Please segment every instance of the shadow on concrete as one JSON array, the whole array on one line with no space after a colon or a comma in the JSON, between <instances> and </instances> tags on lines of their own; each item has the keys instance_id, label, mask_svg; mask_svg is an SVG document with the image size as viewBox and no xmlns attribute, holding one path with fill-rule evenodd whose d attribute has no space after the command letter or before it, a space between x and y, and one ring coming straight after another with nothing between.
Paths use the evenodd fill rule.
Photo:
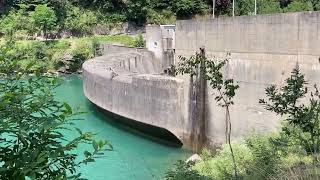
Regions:
<instances>
[{"instance_id":1,"label":"shadow on concrete","mask_svg":"<svg viewBox=\"0 0 320 180\"><path fill-rule=\"evenodd\" d=\"M175 135L166 129L154 126L134 120L130 119L124 117L103 109L93 103L92 103L95 108L100 112L106 116L107 116L106 121L107 121L112 125L116 127L144 138L172 147L180 148L184 145L183 144Z\"/></svg>"}]
</instances>

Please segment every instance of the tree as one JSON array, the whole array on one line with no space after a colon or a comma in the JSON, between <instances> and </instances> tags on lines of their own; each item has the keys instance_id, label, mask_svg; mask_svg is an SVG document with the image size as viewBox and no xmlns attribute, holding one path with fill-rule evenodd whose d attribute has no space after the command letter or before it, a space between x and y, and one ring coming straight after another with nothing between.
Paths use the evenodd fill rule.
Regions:
<instances>
[{"instance_id":1,"label":"tree","mask_svg":"<svg viewBox=\"0 0 320 180\"><path fill-rule=\"evenodd\" d=\"M228 58L220 60L221 59L208 59L201 54L195 53L197 54L190 57L191 58L180 57L181 62L176 66L178 67L173 67L173 71L176 74L189 74L191 77L201 73L205 74L203 78L209 82L210 87L216 91L215 99L219 106L225 109L226 137L226 142L229 146L231 153L234 171L235 178L238 179L238 175L236 163L234 154L231 143L231 138L232 126L230 114L230 106L234 104L233 98L235 97L235 93L239 86L235 83L233 79L229 79L225 78L224 73L223 75L222 68L226 65L229 60ZM200 72L198 71L200 67Z\"/></svg>"},{"instance_id":2,"label":"tree","mask_svg":"<svg viewBox=\"0 0 320 180\"><path fill-rule=\"evenodd\" d=\"M285 81L285 85L277 89L275 85L270 86L266 88L266 94L269 100L260 99L260 103L264 106L266 110L270 111L282 116L284 115L288 117L284 120L295 127L299 128L305 133L309 134L312 145L310 149L314 157L314 162L318 162L318 150L320 143L320 122L319 124L320 116L320 94L318 89L316 85L314 85L314 91L310 92L309 96L309 103L305 103L303 99L307 97L308 91L306 85L307 83L304 76L301 72L298 66L291 71L291 76ZM289 135L290 135L288 131L284 130ZM307 152L311 152L307 149L306 150Z\"/></svg>"},{"instance_id":3,"label":"tree","mask_svg":"<svg viewBox=\"0 0 320 180\"><path fill-rule=\"evenodd\" d=\"M134 43L134 47L138 47L142 48L146 46L146 43L141 33L139 34L138 35L135 39Z\"/></svg>"},{"instance_id":4,"label":"tree","mask_svg":"<svg viewBox=\"0 0 320 180\"><path fill-rule=\"evenodd\" d=\"M171 7L173 12L175 12L178 18L182 18L191 17L196 14L201 14L206 12L209 8L207 4L202 0L172 0L171 3Z\"/></svg>"},{"instance_id":5,"label":"tree","mask_svg":"<svg viewBox=\"0 0 320 180\"><path fill-rule=\"evenodd\" d=\"M147 0L128 0L130 1L126 4L127 12L127 20L135 22L138 24L142 24L146 22L148 10L148 6Z\"/></svg>"},{"instance_id":6,"label":"tree","mask_svg":"<svg viewBox=\"0 0 320 180\"><path fill-rule=\"evenodd\" d=\"M98 19L97 18L93 12L81 9L77 7L71 5L67 7L67 15L64 23L64 27L68 30L71 31L72 34L77 36L81 35L90 34L92 33L92 27L96 24L97 24Z\"/></svg>"},{"instance_id":7,"label":"tree","mask_svg":"<svg viewBox=\"0 0 320 180\"><path fill-rule=\"evenodd\" d=\"M313 10L313 6L311 2L310 1L300 0L296 0L292 1L285 9L284 7L284 12L294 12L307 11L311 11Z\"/></svg>"},{"instance_id":8,"label":"tree","mask_svg":"<svg viewBox=\"0 0 320 180\"><path fill-rule=\"evenodd\" d=\"M56 28L56 26L57 18L53 9L45 4L43 5L38 5L36 6L34 11L30 13L30 16L32 20L35 27L35 30L41 33L43 33L44 36L47 40L47 37L48 33L53 32Z\"/></svg>"},{"instance_id":9,"label":"tree","mask_svg":"<svg viewBox=\"0 0 320 180\"><path fill-rule=\"evenodd\" d=\"M191 161L189 162L185 162L180 160L175 164L175 168L167 172L166 171L165 180L210 180L210 178L200 175L197 171L193 169L193 167L195 163Z\"/></svg>"},{"instance_id":10,"label":"tree","mask_svg":"<svg viewBox=\"0 0 320 180\"><path fill-rule=\"evenodd\" d=\"M18 69L16 60L6 60L6 54L11 45L10 44L0 49L0 70L2 79L0 82L0 145L0 179L6 180L19 179L51 180L60 179L79 179L82 174L77 172L77 167L90 162L94 162L95 158L99 157L107 144L112 150L112 146L106 141L97 141L93 140L94 134L89 132L82 132L78 129L74 127L73 120L76 120L72 109L68 104L57 101L54 96L52 90L59 85L59 80L54 77L46 77L39 74L33 75L28 75ZM80 144L92 144L93 151L84 151L84 159L79 161L75 152ZM74 138L68 138L64 135L66 131L78 131L78 136Z\"/></svg>"},{"instance_id":11,"label":"tree","mask_svg":"<svg viewBox=\"0 0 320 180\"><path fill-rule=\"evenodd\" d=\"M280 6L280 4L278 0L258 0L257 5L257 13L260 14L267 14L278 13L282 12L282 10Z\"/></svg>"},{"instance_id":12,"label":"tree","mask_svg":"<svg viewBox=\"0 0 320 180\"><path fill-rule=\"evenodd\" d=\"M20 30L25 30L29 31L30 30L29 23L30 25L30 20L28 17L27 8L29 7L25 5L20 5L20 9L16 11L17 10L10 11L10 13L6 16L4 18L0 19L0 31L2 31L9 40L13 40L15 33Z\"/></svg>"}]
</instances>

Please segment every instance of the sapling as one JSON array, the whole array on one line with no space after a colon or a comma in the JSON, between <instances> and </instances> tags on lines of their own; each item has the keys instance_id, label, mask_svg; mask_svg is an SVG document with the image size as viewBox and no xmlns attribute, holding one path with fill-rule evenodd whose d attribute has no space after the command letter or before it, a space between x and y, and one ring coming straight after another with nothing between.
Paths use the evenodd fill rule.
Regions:
<instances>
[{"instance_id":1,"label":"sapling","mask_svg":"<svg viewBox=\"0 0 320 180\"><path fill-rule=\"evenodd\" d=\"M320 126L319 122L320 114L320 94L316 84L313 87L313 91L309 92L307 86L307 82L304 75L300 72L299 65L292 70L290 78L286 79L284 86L278 88L274 85L270 86L266 88L266 93L268 100L260 99L260 103L264 106L266 110L277 113L277 115L286 116L285 121L292 125L301 129L305 133L310 134L310 139L312 146L310 149L312 152L314 159L314 163L319 162L318 155L318 151L320 135ZM284 131L285 133L289 133L288 131ZM309 98L309 101L306 99Z\"/></svg>"},{"instance_id":2,"label":"sapling","mask_svg":"<svg viewBox=\"0 0 320 180\"><path fill-rule=\"evenodd\" d=\"M216 58L212 59L209 59L202 55L197 53L189 58L180 57L180 63L175 67L173 71L177 74L188 74L192 77L193 76L198 75L199 71L198 70L200 67L200 73L203 72L205 80L209 82L210 87L216 91L214 97L219 106L225 109L226 136L226 143L228 143L231 153L234 171L236 180L238 178L237 167L231 143L231 138L232 126L230 114L230 106L234 104L233 98L235 97L236 91L239 87L234 81L233 79L229 79L225 77L222 71L225 66L228 62L230 58L220 59ZM205 62L203 66L200 66L201 62Z\"/></svg>"}]
</instances>

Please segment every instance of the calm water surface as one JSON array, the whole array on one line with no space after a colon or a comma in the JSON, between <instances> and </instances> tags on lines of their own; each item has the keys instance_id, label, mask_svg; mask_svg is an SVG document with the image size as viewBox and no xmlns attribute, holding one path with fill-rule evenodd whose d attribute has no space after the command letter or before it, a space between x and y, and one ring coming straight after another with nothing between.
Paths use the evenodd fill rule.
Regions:
<instances>
[{"instance_id":1,"label":"calm water surface","mask_svg":"<svg viewBox=\"0 0 320 180\"><path fill-rule=\"evenodd\" d=\"M185 150L166 146L126 131L115 124L108 122L108 118L103 115L95 109L89 101L84 97L82 86L82 80L80 76L73 75L64 77L65 80L62 86L58 88L56 94L59 99L67 102L75 108L79 108L83 111L89 112L80 116L85 120L77 121L75 125L83 131L89 131L98 133L95 139L105 139L110 141L114 147L114 151L105 152L105 157L97 159L96 162L83 167L79 170L83 175L83 177L92 180L142 180L163 179L164 173L169 168L178 160L186 159L190 154L190 152ZM82 153L86 146L81 146L79 152ZM68 134L68 136L75 136L76 134Z\"/></svg>"}]
</instances>

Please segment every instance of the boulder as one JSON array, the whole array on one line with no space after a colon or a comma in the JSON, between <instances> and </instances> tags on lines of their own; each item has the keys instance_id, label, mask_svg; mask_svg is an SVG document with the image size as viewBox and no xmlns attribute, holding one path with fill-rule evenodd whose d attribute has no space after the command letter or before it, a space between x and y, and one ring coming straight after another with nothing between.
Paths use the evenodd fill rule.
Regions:
<instances>
[{"instance_id":1,"label":"boulder","mask_svg":"<svg viewBox=\"0 0 320 180\"><path fill-rule=\"evenodd\" d=\"M186 160L186 162L190 162L190 161L194 162L198 162L202 160L202 159L198 154L194 154Z\"/></svg>"}]
</instances>

